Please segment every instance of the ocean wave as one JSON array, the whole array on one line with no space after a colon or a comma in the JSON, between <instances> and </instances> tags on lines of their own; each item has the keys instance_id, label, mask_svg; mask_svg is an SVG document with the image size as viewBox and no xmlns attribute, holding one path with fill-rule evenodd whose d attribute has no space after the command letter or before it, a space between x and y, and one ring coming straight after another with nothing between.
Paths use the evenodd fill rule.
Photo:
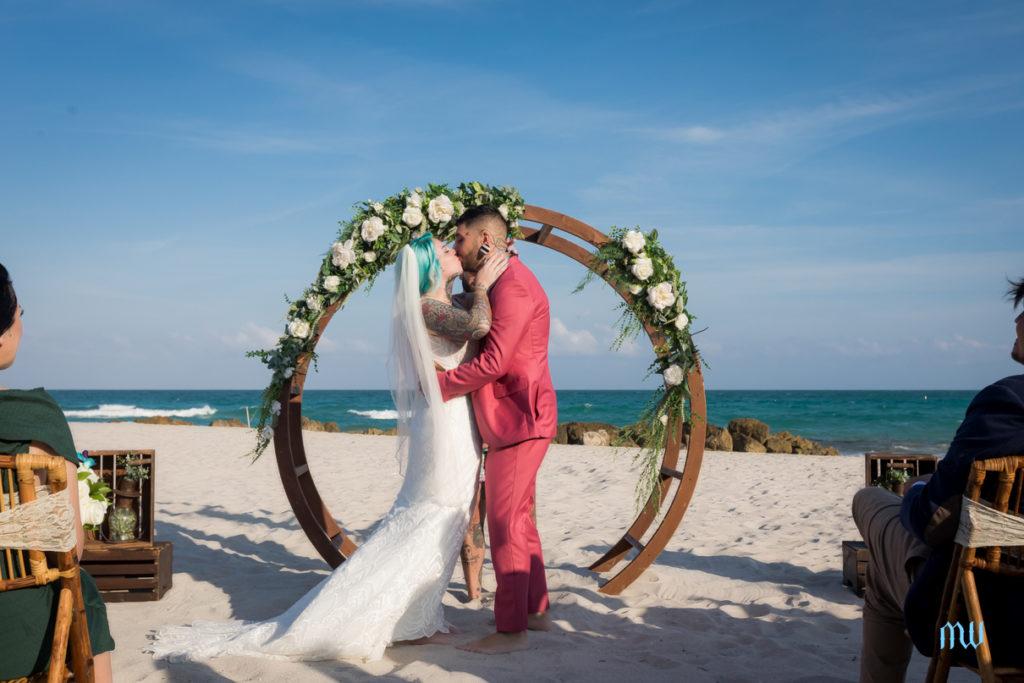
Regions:
<instances>
[{"instance_id":1,"label":"ocean wave","mask_svg":"<svg viewBox=\"0 0 1024 683\"><path fill-rule=\"evenodd\" d=\"M98 408L82 410L67 410L63 413L70 418L85 418L100 419L160 417L190 418L211 416L217 413L217 410L208 405L178 410L168 409L154 409L140 408L134 405L108 404L101 404Z\"/></svg>"},{"instance_id":2,"label":"ocean wave","mask_svg":"<svg viewBox=\"0 0 1024 683\"><path fill-rule=\"evenodd\" d=\"M348 413L357 415L375 420L398 420L398 414L396 410L369 410L363 411L349 409Z\"/></svg>"}]
</instances>

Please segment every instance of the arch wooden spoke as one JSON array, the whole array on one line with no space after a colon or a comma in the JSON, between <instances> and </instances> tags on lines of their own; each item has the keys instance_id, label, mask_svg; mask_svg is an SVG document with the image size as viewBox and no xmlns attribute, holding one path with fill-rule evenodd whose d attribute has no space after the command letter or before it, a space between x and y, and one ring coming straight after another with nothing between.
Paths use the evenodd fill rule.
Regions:
<instances>
[{"instance_id":1,"label":"arch wooden spoke","mask_svg":"<svg viewBox=\"0 0 1024 683\"><path fill-rule=\"evenodd\" d=\"M619 594L642 574L664 549L681 522L694 493L703 457L706 425L706 403L703 381L698 362L686 378L690 394L689 409L692 420L683 467L679 468L684 422L678 415L668 424L669 436L661 464L657 495L653 493L634 521L604 555L589 567L596 572L607 573L636 551L623 567L600 586L600 592L613 595ZM302 528L316 549L331 567L337 567L358 548L321 499L306 457L301 427L303 390L311 357L307 353L299 358L292 378L284 383L279 400L283 407L273 437L279 472L287 497ZM597 248L609 241L607 235L576 219L545 208L527 205L523 220L539 227L523 226L524 241L555 250L590 268L594 253L577 243L555 234L556 229ZM344 298L332 306L321 319L314 333L314 347L332 317L344 305ZM647 326L646 331L654 348L662 343L661 334ZM666 502L668 506L655 530L644 540ZM628 302L632 296L626 291L615 290ZM604 268L598 268L596 273L604 278Z\"/></svg>"}]
</instances>

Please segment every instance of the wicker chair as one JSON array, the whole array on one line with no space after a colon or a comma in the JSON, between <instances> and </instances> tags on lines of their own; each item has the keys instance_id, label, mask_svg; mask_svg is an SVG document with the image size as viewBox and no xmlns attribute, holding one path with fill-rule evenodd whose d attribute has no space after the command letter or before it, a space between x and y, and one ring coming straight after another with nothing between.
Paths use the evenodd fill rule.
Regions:
<instances>
[{"instance_id":1,"label":"wicker chair","mask_svg":"<svg viewBox=\"0 0 1024 683\"><path fill-rule=\"evenodd\" d=\"M972 623L983 624L983 614L975 579L975 571L981 571L1011 577L1020 585L1014 590L1024 590L1024 547L1018 539L1013 545L987 545L979 547L968 547L956 542L936 627L936 634L946 623L957 624L963 604ZM1022 486L1024 482L1024 456L1010 456L973 462L965 498L978 503L986 508L1021 517L1022 499ZM946 681L951 666L963 666L979 674L985 683L1003 680L1024 680L1024 668L998 666L994 663L987 637L976 647L977 666L953 658L953 648L935 648L928 671L927 682ZM988 476L997 476L995 494L992 503L981 499L981 492ZM962 509L961 518L965 517L967 511Z\"/></svg>"},{"instance_id":2,"label":"wicker chair","mask_svg":"<svg viewBox=\"0 0 1024 683\"><path fill-rule=\"evenodd\" d=\"M55 617L56 622L50 659L46 681L56 683L67 679L67 653L69 645L75 681L90 683L94 681L93 660L85 613L77 555L74 548L67 552L47 553L36 550L0 548L3 565L7 570L0 579L0 592L31 588L60 581L61 589ZM50 492L54 493L67 488L66 460L58 456L31 454L0 455L0 512L10 510L15 506L36 501L35 476L36 471L45 471Z\"/></svg>"}]
</instances>

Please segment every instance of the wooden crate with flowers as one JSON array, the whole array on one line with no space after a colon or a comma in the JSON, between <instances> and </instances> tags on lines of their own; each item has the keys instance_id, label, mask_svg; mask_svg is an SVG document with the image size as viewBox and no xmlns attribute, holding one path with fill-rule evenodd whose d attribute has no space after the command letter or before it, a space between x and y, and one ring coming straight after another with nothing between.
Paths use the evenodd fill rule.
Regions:
<instances>
[{"instance_id":1,"label":"wooden crate with flowers","mask_svg":"<svg viewBox=\"0 0 1024 683\"><path fill-rule=\"evenodd\" d=\"M86 501L83 505L83 521L87 526L87 539L81 563L94 578L106 602L159 600L172 586L172 546L170 542L156 540L154 530L155 488L155 450L90 450L82 453L93 475L80 469L80 480L89 485L93 499L107 498L105 502ZM80 498L86 489L80 483Z\"/></svg>"}]
</instances>

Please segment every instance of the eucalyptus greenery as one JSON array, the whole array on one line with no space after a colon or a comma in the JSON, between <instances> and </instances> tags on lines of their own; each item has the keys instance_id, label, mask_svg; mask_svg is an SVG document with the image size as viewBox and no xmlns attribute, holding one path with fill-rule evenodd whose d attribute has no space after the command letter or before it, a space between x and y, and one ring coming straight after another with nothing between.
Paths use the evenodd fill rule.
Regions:
<instances>
[{"instance_id":1,"label":"eucalyptus greenery","mask_svg":"<svg viewBox=\"0 0 1024 683\"><path fill-rule=\"evenodd\" d=\"M140 482L149 478L149 468L145 465L141 463L141 459L127 455L123 456L117 456L116 461L117 466L124 468L125 472L121 475L123 479L139 481Z\"/></svg>"},{"instance_id":2,"label":"eucalyptus greenery","mask_svg":"<svg viewBox=\"0 0 1024 683\"><path fill-rule=\"evenodd\" d=\"M618 333L612 345L614 351L646 329L650 328L661 338L654 349L656 356L644 378L660 373L665 381L652 395L636 424L627 431L626 435L643 446L634 459L641 472L636 487L636 503L638 508L653 496L655 510L660 504L660 464L669 432L682 420L689 425L693 416L684 410L690 398L686 378L700 360L690 332L691 317L687 311L686 286L670 255L661 244L656 230L645 233L638 228L629 229L614 227L609 232L610 240L599 248L595 254L590 269L575 290L580 291L599 274L625 296L619 307L620 315L616 325Z\"/></svg>"}]
</instances>

